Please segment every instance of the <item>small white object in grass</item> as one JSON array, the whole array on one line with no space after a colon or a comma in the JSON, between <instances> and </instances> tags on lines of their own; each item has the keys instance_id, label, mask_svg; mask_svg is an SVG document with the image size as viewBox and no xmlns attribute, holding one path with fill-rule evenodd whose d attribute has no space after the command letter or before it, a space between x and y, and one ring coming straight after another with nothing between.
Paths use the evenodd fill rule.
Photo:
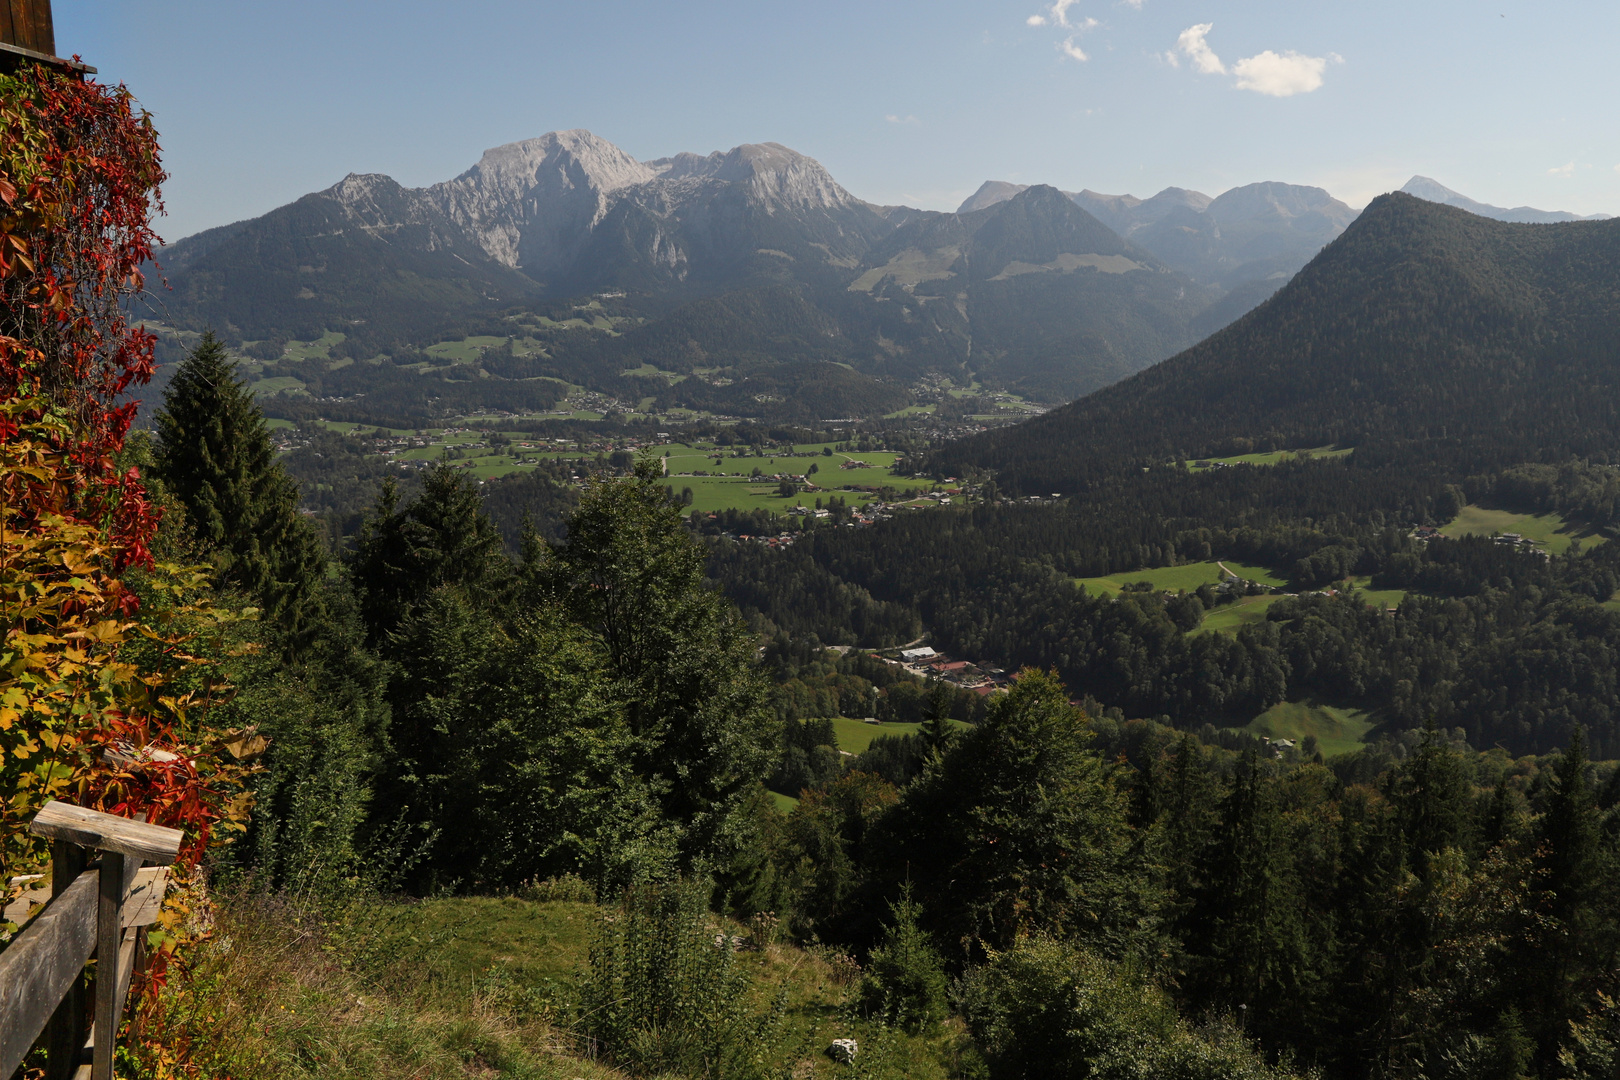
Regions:
<instances>
[{"instance_id":1,"label":"small white object in grass","mask_svg":"<svg viewBox=\"0 0 1620 1080\"><path fill-rule=\"evenodd\" d=\"M853 1039L834 1039L826 1053L836 1061L845 1064L852 1064L858 1052L858 1042Z\"/></svg>"}]
</instances>

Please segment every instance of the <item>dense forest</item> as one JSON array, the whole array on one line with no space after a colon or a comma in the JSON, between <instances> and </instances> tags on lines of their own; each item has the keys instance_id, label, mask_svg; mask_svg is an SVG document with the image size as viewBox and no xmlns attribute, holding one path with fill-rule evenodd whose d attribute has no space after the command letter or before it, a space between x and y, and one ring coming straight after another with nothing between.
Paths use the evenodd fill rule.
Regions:
<instances>
[{"instance_id":1,"label":"dense forest","mask_svg":"<svg viewBox=\"0 0 1620 1080\"><path fill-rule=\"evenodd\" d=\"M1482 538L1416 540L1410 525L1445 523L1469 497L1468 490L1396 470L1321 460L1193 474L1167 466L1118 485L1116 497L1032 505L998 503L965 510L900 516L873 528L812 534L785 552L716 544L710 571L758 624L827 643L895 645L925 625L935 644L956 654L1002 664L1053 667L1072 687L1135 716L1158 717L1182 727L1242 723L1279 701L1322 696L1375 710L1393 729L1414 728L1430 718L1465 729L1473 745L1503 744L1517 752L1545 752L1563 744L1573 723L1581 723L1604 754L1620 756L1620 701L1612 674L1620 645L1620 614L1605 605L1620 584L1620 553L1603 543L1554 557ZM1222 558L1277 568L1298 595L1276 598L1261 621L1229 635L1198 631L1205 613L1235 598L1209 589L1177 596L1150 589L1113 597L1087 594L1074 579ZM1523 469L1476 479L1475 489L1526 506L1604 504L1610 470L1584 464L1559 470ZM1363 600L1349 582L1408 593L1392 614Z\"/></svg>"}]
</instances>

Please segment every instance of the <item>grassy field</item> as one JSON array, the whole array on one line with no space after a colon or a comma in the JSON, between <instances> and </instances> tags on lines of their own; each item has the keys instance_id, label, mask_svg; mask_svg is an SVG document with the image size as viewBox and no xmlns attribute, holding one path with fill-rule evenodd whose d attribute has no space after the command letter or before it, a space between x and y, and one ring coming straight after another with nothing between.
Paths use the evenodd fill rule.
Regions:
<instances>
[{"instance_id":1,"label":"grassy field","mask_svg":"<svg viewBox=\"0 0 1620 1080\"><path fill-rule=\"evenodd\" d=\"M798 806L799 802L797 798L774 791L769 791L768 793L776 809L785 814L790 813Z\"/></svg>"},{"instance_id":2,"label":"grassy field","mask_svg":"<svg viewBox=\"0 0 1620 1080\"><path fill-rule=\"evenodd\" d=\"M257 380L251 383L250 388L256 395L269 395L294 390L304 390L305 384L300 380L290 376L280 376L271 378Z\"/></svg>"},{"instance_id":3,"label":"grassy field","mask_svg":"<svg viewBox=\"0 0 1620 1080\"><path fill-rule=\"evenodd\" d=\"M302 361L315 358L330 359L330 348L345 340L346 335L338 332L328 331L319 338L312 341L290 341L284 349L283 360Z\"/></svg>"},{"instance_id":4,"label":"grassy field","mask_svg":"<svg viewBox=\"0 0 1620 1080\"><path fill-rule=\"evenodd\" d=\"M1453 521L1440 529L1441 534L1450 537L1469 535L1492 536L1504 533L1516 533L1539 543L1554 554L1563 554L1577 538L1586 546L1603 542L1607 539L1601 532L1567 522L1558 514L1529 515L1489 509L1470 504L1464 506Z\"/></svg>"},{"instance_id":5,"label":"grassy field","mask_svg":"<svg viewBox=\"0 0 1620 1080\"><path fill-rule=\"evenodd\" d=\"M1284 597L1278 594L1258 596L1244 597L1231 604L1218 606L1206 614L1197 632L1214 631L1234 634L1243 626L1265 621L1267 609L1274 603Z\"/></svg>"},{"instance_id":6,"label":"grassy field","mask_svg":"<svg viewBox=\"0 0 1620 1080\"><path fill-rule=\"evenodd\" d=\"M1375 725L1366 712L1310 702L1282 702L1270 708L1241 729L1253 735L1275 738L1287 738L1299 742L1309 734L1316 737L1320 751L1325 757L1354 751L1361 748L1367 735Z\"/></svg>"},{"instance_id":7,"label":"grassy field","mask_svg":"<svg viewBox=\"0 0 1620 1080\"><path fill-rule=\"evenodd\" d=\"M1208 464L1200 465L1188 462L1190 470L1195 472L1204 471L1218 464L1233 465L1243 464L1258 465L1274 465L1283 461L1303 457L1332 458L1346 456L1352 452L1353 448L1335 448L1331 446L1294 450L1284 450L1261 453L1256 453L1217 458L1197 459Z\"/></svg>"},{"instance_id":8,"label":"grassy field","mask_svg":"<svg viewBox=\"0 0 1620 1080\"><path fill-rule=\"evenodd\" d=\"M1366 602L1372 605L1382 607L1397 607L1406 600L1407 590L1392 589L1388 590L1375 590L1370 588L1371 580L1370 576L1358 576L1352 579L1353 585L1358 589Z\"/></svg>"},{"instance_id":9,"label":"grassy field","mask_svg":"<svg viewBox=\"0 0 1620 1080\"><path fill-rule=\"evenodd\" d=\"M866 751L873 740L880 736L900 736L917 733L923 725L914 723L894 723L868 724L860 719L838 717L833 719L834 727L840 750L857 755ZM968 731L972 726L958 721L951 721L951 726L958 731Z\"/></svg>"},{"instance_id":10,"label":"grassy field","mask_svg":"<svg viewBox=\"0 0 1620 1080\"><path fill-rule=\"evenodd\" d=\"M1172 590L1191 591L1204 584L1217 584L1221 579L1222 573L1217 560L1174 566L1127 572L1101 577L1075 579L1076 584L1085 586L1090 593L1116 596L1129 584L1144 581L1150 582L1155 590L1168 591ZM1231 572L1245 579L1276 587L1284 585L1284 581L1266 568L1225 560L1224 564Z\"/></svg>"},{"instance_id":11,"label":"grassy field","mask_svg":"<svg viewBox=\"0 0 1620 1080\"><path fill-rule=\"evenodd\" d=\"M487 349L503 346L509 338L493 336L473 336L461 340L440 342L423 350L424 354L461 363L474 362L482 357Z\"/></svg>"},{"instance_id":12,"label":"grassy field","mask_svg":"<svg viewBox=\"0 0 1620 1080\"><path fill-rule=\"evenodd\" d=\"M284 899L240 898L222 904L213 944L202 947L189 979L172 979L145 1029L163 1044L190 1043L202 1058L203 1074L296 1080L382 1080L408 1076L422 1080L509 1077L515 1080L617 1080L624 1075L603 1062L575 1035L580 983L593 940L612 908L591 903L503 896L397 901L377 899L336 912L301 912ZM922 1039L855 1017L851 1008L851 964L833 964L830 952L769 943L737 954L751 1010L763 1011L781 988L786 1008L770 1044L771 1074L818 1080L876 1075L914 1080L944 1080L955 1036L951 1029ZM855 1068L835 1064L821 1053L833 1038L857 1038L862 1060ZM730 922L724 932L747 936L751 929Z\"/></svg>"}]
</instances>

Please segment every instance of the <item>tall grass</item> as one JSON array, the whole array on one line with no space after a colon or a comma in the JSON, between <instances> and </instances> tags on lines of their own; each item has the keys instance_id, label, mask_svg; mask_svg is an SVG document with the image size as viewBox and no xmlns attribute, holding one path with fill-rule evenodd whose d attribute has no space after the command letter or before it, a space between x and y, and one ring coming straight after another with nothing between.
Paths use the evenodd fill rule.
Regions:
<instances>
[{"instance_id":1,"label":"tall grass","mask_svg":"<svg viewBox=\"0 0 1620 1080\"><path fill-rule=\"evenodd\" d=\"M712 1077L728 1080L764 1080L780 1050L786 995L780 991L765 1009L750 1004L750 980L736 959L737 937L708 911L708 886L693 880L641 885L627 891L619 908L605 915L593 946L582 990L582 1030L602 1053L637 1077L676 1073L689 1078Z\"/></svg>"},{"instance_id":2,"label":"tall grass","mask_svg":"<svg viewBox=\"0 0 1620 1080\"><path fill-rule=\"evenodd\" d=\"M125 1045L131 1048L118 1074L127 1077L173 1076L175 1059L186 1057L200 1070L184 1074L250 1080L389 1080L406 1077L434 1080L498 1074L518 1080L599 1080L620 1075L607 1067L572 1057L573 1042L497 968L452 990L430 990L375 963L355 963L353 950L335 940L325 927L337 921L364 926L365 912L360 908L323 916L285 899L247 892L217 900L215 929L186 971L176 973L133 1024Z\"/></svg>"}]
</instances>

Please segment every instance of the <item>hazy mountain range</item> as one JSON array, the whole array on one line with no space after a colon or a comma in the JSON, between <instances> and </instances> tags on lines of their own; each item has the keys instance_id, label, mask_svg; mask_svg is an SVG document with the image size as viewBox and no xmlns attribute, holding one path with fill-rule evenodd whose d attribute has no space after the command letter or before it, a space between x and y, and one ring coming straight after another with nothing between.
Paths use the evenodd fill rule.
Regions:
<instances>
[{"instance_id":1,"label":"hazy mountain range","mask_svg":"<svg viewBox=\"0 0 1620 1080\"><path fill-rule=\"evenodd\" d=\"M432 342L476 334L521 337L520 325L576 325L474 374L485 380L557 378L628 396L743 415L859 414L903 404L901 388L930 373L1016 389L1047 400L1067 399L1106 385L1177 353L1262 302L1355 219L1355 211L1318 188L1263 182L1212 197L1172 187L1148 199L989 182L954 214L871 205L848 192L816 161L774 142L642 162L587 131L566 131L495 148L455 179L412 190L383 175L355 175L260 217L207 231L169 245L160 258L170 290L152 295L153 315L176 329L212 328L273 361L282 342L342 333L339 358L411 365ZM364 395L369 368L361 366L322 392ZM466 375L417 365L410 374L430 381ZM631 387L621 372L662 371ZM500 386L482 386L481 399L498 404ZM590 318L570 320L586 304Z\"/></svg>"},{"instance_id":2,"label":"hazy mountain range","mask_svg":"<svg viewBox=\"0 0 1620 1080\"><path fill-rule=\"evenodd\" d=\"M939 466L953 472L970 465L995 469L1010 489L1037 492L1081 490L1107 473L1186 458L1278 448L1353 446L1366 461L1446 459L1472 470L1524 461L1610 460L1617 448L1617 396L1620 392L1620 220L1570 222L1556 226L1500 222L1397 192L1376 198L1342 234L1261 307L1164 363L1014 428L965 440L940 451Z\"/></svg>"}]
</instances>

